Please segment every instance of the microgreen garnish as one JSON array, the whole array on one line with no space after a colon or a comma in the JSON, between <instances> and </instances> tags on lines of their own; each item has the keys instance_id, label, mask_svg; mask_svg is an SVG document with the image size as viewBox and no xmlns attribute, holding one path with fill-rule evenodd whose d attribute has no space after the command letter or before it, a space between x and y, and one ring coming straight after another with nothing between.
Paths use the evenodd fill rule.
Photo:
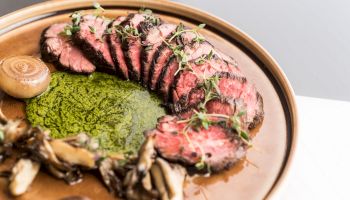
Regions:
<instances>
[{"instance_id":1,"label":"microgreen garnish","mask_svg":"<svg viewBox=\"0 0 350 200\"><path fill-rule=\"evenodd\" d=\"M70 16L72 20L73 26L78 26L80 22L81 18L81 12L77 11L73 13L72 12L71 16Z\"/></svg>"},{"instance_id":2,"label":"microgreen garnish","mask_svg":"<svg viewBox=\"0 0 350 200\"><path fill-rule=\"evenodd\" d=\"M115 30L120 37L121 37L122 41L124 41L129 38L137 38L141 36L141 35L138 30L138 29L135 28L129 25L125 25L124 27L120 25L117 25L113 28L115 28Z\"/></svg>"},{"instance_id":3,"label":"microgreen garnish","mask_svg":"<svg viewBox=\"0 0 350 200\"><path fill-rule=\"evenodd\" d=\"M146 51L148 51L152 49L153 47L153 45L146 45L144 49Z\"/></svg>"},{"instance_id":4,"label":"microgreen garnish","mask_svg":"<svg viewBox=\"0 0 350 200\"><path fill-rule=\"evenodd\" d=\"M94 9L95 7L94 15L98 17L98 16L102 16L100 15L105 11L103 7L100 7L102 6L98 3L96 1L93 5Z\"/></svg>"},{"instance_id":5,"label":"microgreen garnish","mask_svg":"<svg viewBox=\"0 0 350 200\"><path fill-rule=\"evenodd\" d=\"M207 61L212 59L214 54L213 50L212 50L208 53L210 54L204 55L203 55L195 60L195 64L197 65L201 65L205 63Z\"/></svg>"},{"instance_id":6,"label":"microgreen garnish","mask_svg":"<svg viewBox=\"0 0 350 200\"><path fill-rule=\"evenodd\" d=\"M160 18L154 15L153 16L153 11L150 9L145 8L141 8L139 11L140 14L145 14L145 16L144 16L146 20L147 21L151 22L154 25L159 25L160 23Z\"/></svg>"},{"instance_id":7,"label":"microgreen garnish","mask_svg":"<svg viewBox=\"0 0 350 200\"><path fill-rule=\"evenodd\" d=\"M108 28L107 30L106 28L105 34L112 34L113 30L113 28Z\"/></svg>"},{"instance_id":8,"label":"microgreen garnish","mask_svg":"<svg viewBox=\"0 0 350 200\"><path fill-rule=\"evenodd\" d=\"M148 14L149 15L153 14L153 11L150 9L149 9L142 7L141 9L140 7L139 13L144 14Z\"/></svg>"},{"instance_id":9,"label":"microgreen garnish","mask_svg":"<svg viewBox=\"0 0 350 200\"><path fill-rule=\"evenodd\" d=\"M168 42L170 42L177 37L186 32L190 32L194 34L195 34L195 39L194 37L193 41L198 42L202 42L206 39L198 33L198 30L203 29L205 26L205 24L199 24L196 28L192 29L185 29L184 25L181 23L180 23L177 28L176 31L171 38L169 38Z\"/></svg>"},{"instance_id":10,"label":"microgreen garnish","mask_svg":"<svg viewBox=\"0 0 350 200\"><path fill-rule=\"evenodd\" d=\"M195 36L193 40L194 41L199 43L204 41L205 39L204 37L200 35L197 31L204 28L206 24L199 24L196 28L192 29L185 29L185 27L181 22L177 27L175 33L169 39L164 41L173 52L176 57L179 64L179 66L176 72L175 71L175 76L181 71L187 70L188 71L193 71L190 65L189 64L188 56L185 52L182 45L174 45L170 43L176 38L182 35L183 33L188 32L195 34ZM195 62L195 64L200 64L197 62ZM212 57L212 53L210 56L207 57Z\"/></svg>"},{"instance_id":11,"label":"microgreen garnish","mask_svg":"<svg viewBox=\"0 0 350 200\"><path fill-rule=\"evenodd\" d=\"M70 15L70 17L72 21L72 25L68 25L64 27L64 30L59 34L66 36L70 36L79 31L80 29L79 24L81 20L81 13L78 11L75 12Z\"/></svg>"},{"instance_id":12,"label":"microgreen garnish","mask_svg":"<svg viewBox=\"0 0 350 200\"><path fill-rule=\"evenodd\" d=\"M89 26L90 32L94 34L96 33L96 31L95 27L91 26Z\"/></svg>"}]
</instances>

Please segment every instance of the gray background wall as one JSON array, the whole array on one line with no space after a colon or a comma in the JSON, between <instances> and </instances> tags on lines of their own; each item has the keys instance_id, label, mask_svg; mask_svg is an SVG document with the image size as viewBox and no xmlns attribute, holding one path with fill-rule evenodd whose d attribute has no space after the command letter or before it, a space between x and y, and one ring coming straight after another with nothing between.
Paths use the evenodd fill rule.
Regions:
<instances>
[{"instance_id":1,"label":"gray background wall","mask_svg":"<svg viewBox=\"0 0 350 200\"><path fill-rule=\"evenodd\" d=\"M346 0L291 0L287 1L281 0L249 0L245 1L237 0L174 0L209 12L228 21L250 35L267 49L280 64L292 84L296 94L301 95L350 101L350 1ZM0 0L0 16L12 11L41 0Z\"/></svg>"}]
</instances>

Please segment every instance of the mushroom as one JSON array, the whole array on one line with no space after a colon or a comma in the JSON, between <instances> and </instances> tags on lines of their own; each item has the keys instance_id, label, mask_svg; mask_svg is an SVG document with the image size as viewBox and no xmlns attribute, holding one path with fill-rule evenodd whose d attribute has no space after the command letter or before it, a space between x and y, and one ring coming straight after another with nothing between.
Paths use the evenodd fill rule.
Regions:
<instances>
[{"instance_id":1,"label":"mushroom","mask_svg":"<svg viewBox=\"0 0 350 200\"><path fill-rule=\"evenodd\" d=\"M155 149L154 148L154 137L152 136L148 136L143 144L140 149L139 154L139 158L137 166L137 170L140 175L141 173L141 176L145 176L150 169L154 161L154 160L156 153Z\"/></svg>"},{"instance_id":2,"label":"mushroom","mask_svg":"<svg viewBox=\"0 0 350 200\"><path fill-rule=\"evenodd\" d=\"M101 162L99 167L99 171L105 184L109 190L111 192L119 196L122 196L122 192L123 192L122 188L122 184L120 179L119 178L112 169L115 167L112 159L110 158L106 158L102 161Z\"/></svg>"},{"instance_id":3,"label":"mushroom","mask_svg":"<svg viewBox=\"0 0 350 200\"><path fill-rule=\"evenodd\" d=\"M150 172L155 186L159 193L160 197L161 200L169 200L168 192L167 191L164 178L162 172L160 168L157 164L154 164L151 168Z\"/></svg>"},{"instance_id":4,"label":"mushroom","mask_svg":"<svg viewBox=\"0 0 350 200\"><path fill-rule=\"evenodd\" d=\"M48 143L50 144L53 151L59 159L60 159L64 161L73 165L79 165L84 166L88 168L92 168L96 167L95 162L95 155L91 152L86 149L82 148L74 147L65 142L61 140L53 140Z\"/></svg>"},{"instance_id":5,"label":"mushroom","mask_svg":"<svg viewBox=\"0 0 350 200\"><path fill-rule=\"evenodd\" d=\"M11 194L17 196L22 194L26 192L28 188L36 176L39 171L40 167L40 163L34 162L29 159L20 159L15 165L12 170L12 173L10 179L10 183L9 187Z\"/></svg>"},{"instance_id":6,"label":"mushroom","mask_svg":"<svg viewBox=\"0 0 350 200\"><path fill-rule=\"evenodd\" d=\"M143 188L147 191L152 192L152 183L151 179L150 172L147 172L145 176L143 177L141 181Z\"/></svg>"},{"instance_id":7,"label":"mushroom","mask_svg":"<svg viewBox=\"0 0 350 200\"><path fill-rule=\"evenodd\" d=\"M163 176L168 190L169 198L171 200L182 200L183 198L183 188L186 175L186 171L182 166L175 164L170 165L168 162L161 158L157 158L155 163L159 166L162 171Z\"/></svg>"},{"instance_id":8,"label":"mushroom","mask_svg":"<svg viewBox=\"0 0 350 200\"><path fill-rule=\"evenodd\" d=\"M6 93L16 98L31 98L40 94L44 92L48 88L51 78L49 69L44 62L37 58L30 56L14 56L12 57L7 57L0 61L0 88Z\"/></svg>"}]
</instances>

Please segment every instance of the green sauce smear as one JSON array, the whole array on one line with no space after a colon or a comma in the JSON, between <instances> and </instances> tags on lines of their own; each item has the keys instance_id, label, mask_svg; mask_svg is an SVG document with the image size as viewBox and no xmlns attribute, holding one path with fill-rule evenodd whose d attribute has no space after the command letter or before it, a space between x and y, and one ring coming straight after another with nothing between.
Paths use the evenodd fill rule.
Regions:
<instances>
[{"instance_id":1,"label":"green sauce smear","mask_svg":"<svg viewBox=\"0 0 350 200\"><path fill-rule=\"evenodd\" d=\"M157 118L165 114L165 110L160 106L161 100L154 95L149 93L146 89L133 82L125 81L111 75L96 72L88 76L84 75L75 75L63 72L57 72L52 74L52 79L48 90L40 96L27 100L26 110L27 118L32 125L36 126L40 126L50 130L52 138L62 138L84 132L98 140L102 149L112 152L131 153L135 153L144 139L143 134L144 130L153 128L156 124Z\"/></svg>"}]
</instances>

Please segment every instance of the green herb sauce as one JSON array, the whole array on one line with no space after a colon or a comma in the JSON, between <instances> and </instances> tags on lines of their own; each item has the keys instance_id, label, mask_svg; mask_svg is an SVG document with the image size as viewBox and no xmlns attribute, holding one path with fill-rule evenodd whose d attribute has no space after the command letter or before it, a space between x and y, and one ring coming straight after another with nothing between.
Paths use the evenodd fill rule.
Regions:
<instances>
[{"instance_id":1,"label":"green herb sauce","mask_svg":"<svg viewBox=\"0 0 350 200\"><path fill-rule=\"evenodd\" d=\"M127 153L130 152L135 153L139 147L143 140L143 131L154 127L156 123L157 118L165 114L164 109L160 106L161 100L137 84L127 81L121 80L114 76L97 72L88 76L82 75L75 75L63 72L57 72L52 74L52 79L48 91L37 97L28 100L26 110L27 117L30 123L35 126L39 125L50 130L52 138L62 138L84 132L99 140L101 147L108 151Z\"/></svg>"}]
</instances>

